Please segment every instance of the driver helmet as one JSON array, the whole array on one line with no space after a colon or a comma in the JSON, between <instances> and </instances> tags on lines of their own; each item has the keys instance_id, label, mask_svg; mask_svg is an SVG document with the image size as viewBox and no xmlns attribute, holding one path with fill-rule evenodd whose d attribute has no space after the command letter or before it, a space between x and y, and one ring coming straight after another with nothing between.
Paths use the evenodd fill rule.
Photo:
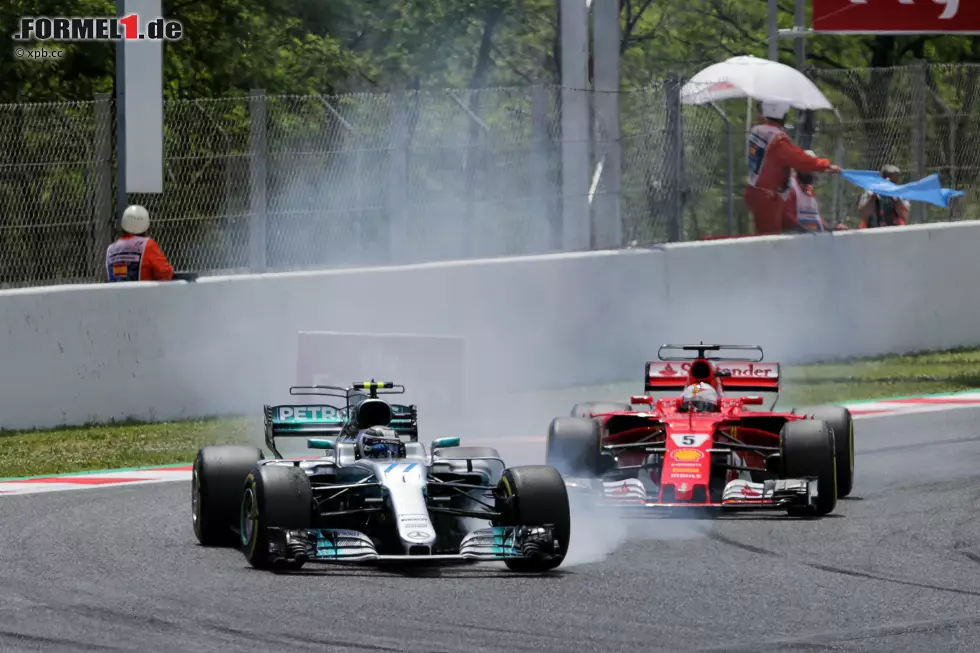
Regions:
<instances>
[{"instance_id":1,"label":"driver helmet","mask_svg":"<svg viewBox=\"0 0 980 653\"><path fill-rule=\"evenodd\" d=\"M702 382L687 386L684 391L682 397L682 409L686 411L709 412L720 412L720 402L718 394L710 384Z\"/></svg>"},{"instance_id":2,"label":"driver helmet","mask_svg":"<svg viewBox=\"0 0 980 653\"><path fill-rule=\"evenodd\" d=\"M383 427L374 427L360 431L355 443L355 457L367 459L390 459L401 458L405 456L405 445L399 438L395 430Z\"/></svg>"}]
</instances>

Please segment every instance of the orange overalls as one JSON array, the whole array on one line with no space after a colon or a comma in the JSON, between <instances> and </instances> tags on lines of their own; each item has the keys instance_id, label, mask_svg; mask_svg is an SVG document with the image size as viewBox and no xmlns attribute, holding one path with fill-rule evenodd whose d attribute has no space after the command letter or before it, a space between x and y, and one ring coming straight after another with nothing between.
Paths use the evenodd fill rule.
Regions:
<instances>
[{"instance_id":1,"label":"orange overalls","mask_svg":"<svg viewBox=\"0 0 980 653\"><path fill-rule=\"evenodd\" d=\"M172 281L174 272L158 243L149 237L126 234L108 247L106 257L107 280L111 282L132 281Z\"/></svg>"},{"instance_id":2,"label":"orange overalls","mask_svg":"<svg viewBox=\"0 0 980 653\"><path fill-rule=\"evenodd\" d=\"M781 234L786 201L790 192L790 177L792 170L808 173L822 172L831 167L830 160L812 157L792 142L781 126L773 122L767 121L751 130L750 135L748 165L748 178L744 194L745 204L754 217L756 235Z\"/></svg>"}]
</instances>

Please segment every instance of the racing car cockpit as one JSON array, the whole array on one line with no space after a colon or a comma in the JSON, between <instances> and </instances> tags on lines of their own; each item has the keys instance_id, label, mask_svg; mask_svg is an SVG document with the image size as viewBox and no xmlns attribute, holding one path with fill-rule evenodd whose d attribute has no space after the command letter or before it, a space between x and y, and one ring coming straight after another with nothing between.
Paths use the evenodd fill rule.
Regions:
<instances>
[{"instance_id":1,"label":"racing car cockpit","mask_svg":"<svg viewBox=\"0 0 980 653\"><path fill-rule=\"evenodd\" d=\"M679 409L680 412L720 412L720 399L716 390L708 383L701 382L689 385L684 390Z\"/></svg>"},{"instance_id":2,"label":"racing car cockpit","mask_svg":"<svg viewBox=\"0 0 980 653\"><path fill-rule=\"evenodd\" d=\"M339 440L347 440L357 438L363 430L375 427L387 427L392 421L392 407L385 401L378 398L365 397L350 407L350 418L338 437Z\"/></svg>"},{"instance_id":3,"label":"racing car cockpit","mask_svg":"<svg viewBox=\"0 0 980 653\"><path fill-rule=\"evenodd\" d=\"M355 460L362 459L397 459L406 457L406 445L398 436L397 432L393 429L385 427L372 427L361 431L357 436L355 442L354 454Z\"/></svg>"}]
</instances>

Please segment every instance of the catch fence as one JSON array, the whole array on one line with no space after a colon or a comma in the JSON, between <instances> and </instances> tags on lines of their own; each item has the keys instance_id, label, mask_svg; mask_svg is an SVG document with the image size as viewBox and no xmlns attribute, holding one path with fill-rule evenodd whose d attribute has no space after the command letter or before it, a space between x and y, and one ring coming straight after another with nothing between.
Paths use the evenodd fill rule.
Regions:
<instances>
[{"instance_id":1,"label":"catch fence","mask_svg":"<svg viewBox=\"0 0 980 653\"><path fill-rule=\"evenodd\" d=\"M649 244L749 233L751 226L741 198L745 175L746 102L730 101L721 106L681 106L682 77L670 76L651 87L619 92L615 100L587 90L589 125L578 150L562 146L563 89L554 86L313 96L267 96L259 90L240 98L167 101L165 107L165 193L130 196L127 201L144 204L150 211L153 233L176 268L206 274L391 264ZM104 280L104 250L116 235L114 188L114 109L111 97L102 95L89 102L0 105L0 283L5 287ZM916 204L912 222L980 219L977 177L980 167L980 138L978 112L980 66L962 64L877 69L809 71L839 111L816 113L811 148L847 168L877 169L887 162L900 166L907 181L938 172L945 185L967 191L949 210ZM856 227L858 189L833 176L821 176L816 188L826 219ZM591 240L571 246L563 234L570 205L585 205L593 224ZM574 187L561 175L574 151L588 158L588 182Z\"/></svg>"}]
</instances>

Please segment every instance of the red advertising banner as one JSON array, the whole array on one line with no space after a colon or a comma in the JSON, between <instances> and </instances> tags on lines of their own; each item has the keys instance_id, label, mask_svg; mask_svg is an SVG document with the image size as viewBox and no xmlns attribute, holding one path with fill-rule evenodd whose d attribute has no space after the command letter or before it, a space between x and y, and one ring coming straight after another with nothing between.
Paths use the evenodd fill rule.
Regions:
<instances>
[{"instance_id":1,"label":"red advertising banner","mask_svg":"<svg viewBox=\"0 0 980 653\"><path fill-rule=\"evenodd\" d=\"M975 0L813 0L813 31L817 33L917 34L942 33L953 34L980 34L980 3Z\"/></svg>"}]
</instances>

